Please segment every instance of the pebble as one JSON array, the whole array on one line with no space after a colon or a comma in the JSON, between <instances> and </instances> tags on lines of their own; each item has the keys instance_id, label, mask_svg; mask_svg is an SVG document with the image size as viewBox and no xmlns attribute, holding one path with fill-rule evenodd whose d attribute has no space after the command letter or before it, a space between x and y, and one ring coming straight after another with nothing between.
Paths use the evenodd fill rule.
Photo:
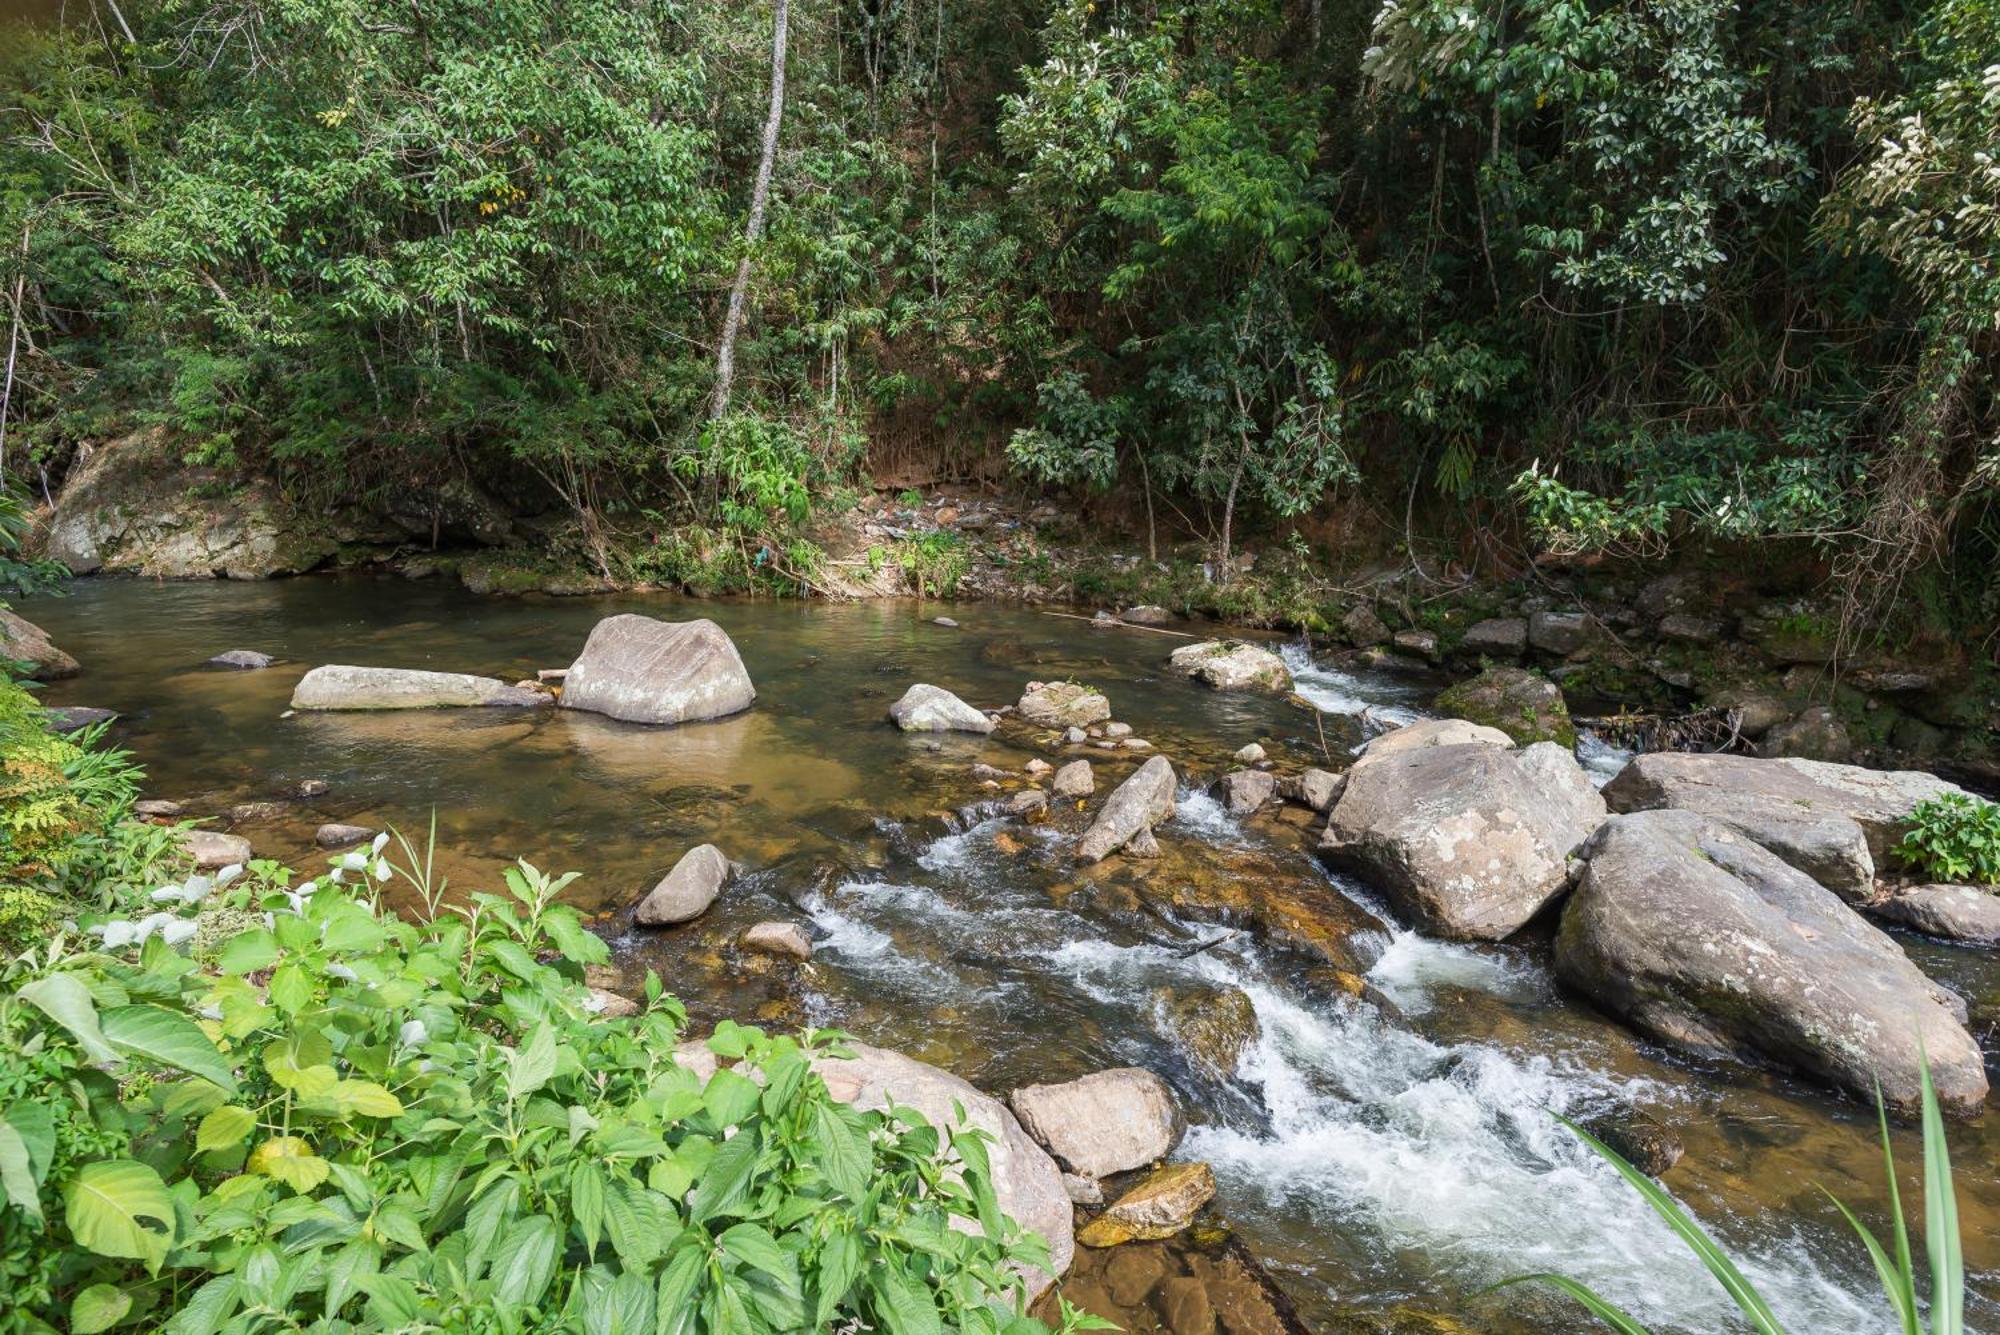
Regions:
<instances>
[{"instance_id":1,"label":"pebble","mask_svg":"<svg viewBox=\"0 0 2000 1335\"><path fill-rule=\"evenodd\" d=\"M1258 764L1266 760L1267 756L1266 750L1261 744L1253 742L1239 749L1234 755L1235 762L1245 765L1253 765Z\"/></svg>"},{"instance_id":2,"label":"pebble","mask_svg":"<svg viewBox=\"0 0 2000 1335\"><path fill-rule=\"evenodd\" d=\"M946 616L939 616L932 619L932 624L945 628L953 629L959 628L959 623L955 620Z\"/></svg>"}]
</instances>

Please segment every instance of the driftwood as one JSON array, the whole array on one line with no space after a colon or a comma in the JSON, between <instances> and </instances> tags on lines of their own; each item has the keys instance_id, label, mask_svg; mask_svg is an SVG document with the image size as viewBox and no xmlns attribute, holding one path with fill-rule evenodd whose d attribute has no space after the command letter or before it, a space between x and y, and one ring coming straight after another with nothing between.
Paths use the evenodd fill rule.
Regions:
<instances>
[{"instance_id":1,"label":"driftwood","mask_svg":"<svg viewBox=\"0 0 2000 1335\"><path fill-rule=\"evenodd\" d=\"M1048 609L1036 609L1045 615L1087 622L1091 624L1127 628L1194 640L1204 639L1201 635L1159 627L1130 622L1115 617L1105 618L1056 611Z\"/></svg>"},{"instance_id":2,"label":"driftwood","mask_svg":"<svg viewBox=\"0 0 2000 1335\"><path fill-rule=\"evenodd\" d=\"M1741 733L1741 710L1713 707L1676 715L1627 712L1599 717L1576 717L1572 722L1595 733L1613 745L1641 752L1673 751L1715 753L1742 749L1744 740Z\"/></svg>"}]
</instances>

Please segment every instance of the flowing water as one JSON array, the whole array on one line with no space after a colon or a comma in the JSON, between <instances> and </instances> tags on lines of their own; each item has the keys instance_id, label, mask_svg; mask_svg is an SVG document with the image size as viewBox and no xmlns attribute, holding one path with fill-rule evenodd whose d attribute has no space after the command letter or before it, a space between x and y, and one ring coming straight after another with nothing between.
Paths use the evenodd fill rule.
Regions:
<instances>
[{"instance_id":1,"label":"flowing water","mask_svg":"<svg viewBox=\"0 0 2000 1335\"><path fill-rule=\"evenodd\" d=\"M1534 1289L1485 1290L1510 1274L1553 1269L1588 1281L1664 1333L1738 1330L1724 1295L1629 1189L1553 1120L1638 1108L1676 1129L1688 1150L1665 1184L1738 1254L1794 1333L1891 1331L1869 1269L1821 1186L1882 1225L1883 1187L1871 1112L1783 1074L1675 1058L1557 992L1542 939L1487 948L1438 943L1398 928L1364 887L1322 871L1300 812L1235 821L1198 789L1245 742L1260 739L1283 765L1334 764L1368 733L1418 716L1437 683L1337 669L1288 646L1301 702L1206 692L1164 672L1172 637L987 605L700 603L659 595L493 601L439 585L353 578L238 585L91 581L20 608L87 665L48 700L121 710L118 736L150 770L149 791L210 815L320 777L331 793L239 827L264 855L316 867L313 827L332 819L423 833L435 815L440 865L459 889L489 886L512 857L585 874L572 893L601 914L629 982L654 968L697 1017L829 1024L948 1067L993 1091L1127 1063L1155 1068L1177 1086L1193 1125L1177 1155L1211 1162L1220 1182L1219 1210L1316 1327L1402 1307L1453 1314L1473 1331L1581 1330L1576 1312ZM615 611L714 618L733 635L760 692L752 712L716 723L653 731L553 710L283 716L291 687L306 666L343 662L526 676L570 661L594 621ZM986 707L1011 702L1029 678L1086 680L1181 769L1186 786L1157 863L1076 870L1065 854L1080 814L1028 826L1007 817L971 767L982 762L1016 774L1042 742L1008 727L988 739L903 737L883 717L910 681L932 681ZM2000 1117L1952 1128L1977 1330L2000 1331ZM623 911L693 843L713 841L750 870L701 921L662 933L633 928ZM1174 1003L1238 988L1254 1007L1259 1033L1228 1072L1197 1061L1174 1036ZM2000 1007L2000 966L1993 954L1910 942L1920 963L1969 996L1988 1029ZM809 922L818 955L803 971L740 955L728 945L745 925L776 916ZM240 646L280 655L279 667L251 673L204 669L209 654ZM1101 794L1138 758L1092 750ZM1581 757L1601 782L1624 757L1588 741ZM1914 1135L1897 1131L1902 1164L1916 1164ZM927 622L949 609L962 629Z\"/></svg>"}]
</instances>

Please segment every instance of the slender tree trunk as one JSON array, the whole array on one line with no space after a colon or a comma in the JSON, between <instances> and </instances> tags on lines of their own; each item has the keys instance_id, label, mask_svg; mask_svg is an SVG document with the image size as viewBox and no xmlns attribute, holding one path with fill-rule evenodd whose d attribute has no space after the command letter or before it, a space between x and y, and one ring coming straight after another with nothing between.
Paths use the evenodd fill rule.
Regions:
<instances>
[{"instance_id":1,"label":"slender tree trunk","mask_svg":"<svg viewBox=\"0 0 2000 1335\"><path fill-rule=\"evenodd\" d=\"M0 382L0 490L4 490L6 454L7 422L11 404L11 393L14 380L28 260L29 228L24 226L18 271L12 295L10 328L5 366L4 382Z\"/></svg>"},{"instance_id":2,"label":"slender tree trunk","mask_svg":"<svg viewBox=\"0 0 2000 1335\"><path fill-rule=\"evenodd\" d=\"M763 133L759 166L753 189L745 236L746 246L732 287L717 354L716 376L709 414L711 420L719 419L727 412L733 383L735 345L742 321L754 250L762 235L784 104L785 67L788 32L788 0L775 0L774 7L769 109Z\"/></svg>"}]
</instances>

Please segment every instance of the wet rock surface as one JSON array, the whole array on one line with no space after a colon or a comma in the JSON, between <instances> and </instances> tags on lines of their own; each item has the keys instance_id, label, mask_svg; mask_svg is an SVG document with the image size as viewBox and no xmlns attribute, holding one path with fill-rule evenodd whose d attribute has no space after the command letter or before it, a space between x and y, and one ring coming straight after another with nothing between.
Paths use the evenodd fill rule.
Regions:
<instances>
[{"instance_id":1,"label":"wet rock surface","mask_svg":"<svg viewBox=\"0 0 2000 1335\"><path fill-rule=\"evenodd\" d=\"M1292 678L1282 659L1269 649L1239 641L1209 641L1174 649L1167 660L1169 668L1215 689L1282 692L1292 689Z\"/></svg>"},{"instance_id":2,"label":"wet rock surface","mask_svg":"<svg viewBox=\"0 0 2000 1335\"><path fill-rule=\"evenodd\" d=\"M1909 1110L1918 1100L1919 1049L1927 1051L1942 1103L1967 1112L1986 1099L1987 1081L1979 1049L1962 1023L1962 1005L1915 967L1899 947L1817 882L1733 828L1689 811L1661 810L1614 817L1592 839L1576 892L1564 909L1554 958L1563 981L1660 1040L1701 1052L1731 1056L1754 1055L1797 1068L1861 1097L1871 1097L1877 1081L1892 1106Z\"/></svg>"},{"instance_id":3,"label":"wet rock surface","mask_svg":"<svg viewBox=\"0 0 2000 1335\"><path fill-rule=\"evenodd\" d=\"M425 670L336 665L314 667L300 680L291 697L291 708L303 711L358 711L499 706L537 707L554 703L550 697L539 692L527 691L490 677Z\"/></svg>"},{"instance_id":4,"label":"wet rock surface","mask_svg":"<svg viewBox=\"0 0 2000 1335\"><path fill-rule=\"evenodd\" d=\"M1033 725L1050 728L1086 728L1110 719L1111 703L1102 692L1074 682L1029 682L1017 704L1017 713L1025 721Z\"/></svg>"},{"instance_id":5,"label":"wet rock surface","mask_svg":"<svg viewBox=\"0 0 2000 1335\"><path fill-rule=\"evenodd\" d=\"M689 850L639 904L635 912L635 921L644 926L676 925L697 918L712 905L731 876L731 867L727 858L714 845L704 844Z\"/></svg>"},{"instance_id":6,"label":"wet rock surface","mask_svg":"<svg viewBox=\"0 0 2000 1335\"><path fill-rule=\"evenodd\" d=\"M1123 848L1174 812L1177 780L1172 766L1164 757L1152 757L1114 790L1105 802L1076 846L1075 856L1079 862L1096 862Z\"/></svg>"},{"instance_id":7,"label":"wet rock surface","mask_svg":"<svg viewBox=\"0 0 2000 1335\"><path fill-rule=\"evenodd\" d=\"M904 732L965 732L979 734L991 733L995 727L993 720L946 689L922 682L911 686L889 710L889 718Z\"/></svg>"},{"instance_id":8,"label":"wet rock surface","mask_svg":"<svg viewBox=\"0 0 2000 1335\"><path fill-rule=\"evenodd\" d=\"M1993 887L1929 884L1896 887L1863 906L1874 916L1935 938L1971 945L2000 945L2000 892Z\"/></svg>"},{"instance_id":9,"label":"wet rock surface","mask_svg":"<svg viewBox=\"0 0 2000 1335\"><path fill-rule=\"evenodd\" d=\"M1007 1101L1023 1126L1066 1168L1085 1177L1099 1178L1139 1168L1165 1157L1178 1142L1185 1124L1174 1093L1159 1076L1140 1067L1100 1071L1065 1083L1028 1085L1014 1090Z\"/></svg>"},{"instance_id":10,"label":"wet rock surface","mask_svg":"<svg viewBox=\"0 0 2000 1335\"><path fill-rule=\"evenodd\" d=\"M1206 1163L1177 1163L1163 1165L1120 1196L1104 1212L1077 1232L1077 1241L1090 1248L1109 1248L1132 1242L1164 1239L1184 1231L1192 1224L1199 1209L1215 1196L1216 1186L1211 1168Z\"/></svg>"}]
</instances>

